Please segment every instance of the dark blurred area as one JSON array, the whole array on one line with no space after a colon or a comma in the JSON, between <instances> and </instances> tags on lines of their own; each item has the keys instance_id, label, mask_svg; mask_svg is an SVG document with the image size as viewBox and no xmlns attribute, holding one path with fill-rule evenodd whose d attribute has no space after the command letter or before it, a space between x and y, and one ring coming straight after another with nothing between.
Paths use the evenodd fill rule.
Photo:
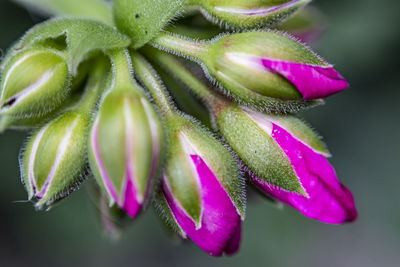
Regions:
<instances>
[{"instance_id":1,"label":"dark blurred area","mask_svg":"<svg viewBox=\"0 0 400 267\"><path fill-rule=\"evenodd\" d=\"M8 131L0 136L0 265L5 267L20 266L42 267L47 266L147 266L248 266L302 266L307 267L322 266L326 267L349 266L353 267L400 266L400 206L399 143L400 122L399 53L400 41L399 18L400 2L396 0L353 0L319 1L312 3L326 15L328 22L327 31L314 46L316 51L335 66L351 82L351 88L345 92L329 98L326 105L308 111L303 114L323 136L334 156L331 160L335 167L342 182L354 192L359 212L359 220L353 224L338 226L326 225L302 216L299 212L287 207L282 212L257 196L249 200L241 251L233 257L215 258L207 255L190 242L183 244L169 239L153 211L149 210L129 227L119 242L112 242L104 236L92 210L85 186L49 212L36 212L31 203L19 202L26 199L26 193L20 181L18 166L18 152L28 134L23 132ZM0 0L0 48L3 52L28 29L42 18L7 0Z\"/></svg>"}]
</instances>

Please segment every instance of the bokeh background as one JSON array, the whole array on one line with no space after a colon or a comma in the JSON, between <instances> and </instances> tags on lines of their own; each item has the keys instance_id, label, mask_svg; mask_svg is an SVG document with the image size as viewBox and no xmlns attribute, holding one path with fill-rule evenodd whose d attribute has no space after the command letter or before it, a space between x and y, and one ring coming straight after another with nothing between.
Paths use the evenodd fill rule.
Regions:
<instances>
[{"instance_id":1,"label":"bokeh background","mask_svg":"<svg viewBox=\"0 0 400 267\"><path fill-rule=\"evenodd\" d=\"M307 267L322 266L326 267L349 266L353 267L400 266L400 185L399 164L400 101L399 74L400 23L399 18L400 2L396 0L339 0L331 1L315 0L313 5L319 7L328 19L328 29L320 41L314 45L315 49L338 69L351 82L351 88L343 93L329 98L326 105L303 114L325 138L334 156L331 161L335 166L341 180L354 192L359 212L359 219L355 224L340 226L325 225L307 218L291 208L277 209L257 196L249 201L241 251L233 257L211 258L191 243L183 244L169 240L152 210L147 212L129 227L119 242L111 242L103 236L90 205L85 186L70 196L68 200L48 212L35 212L31 204L18 202L27 198L19 179L18 160L19 149L28 133L9 131L0 136L0 266L58 266L150 266L303 266ZM3 51L34 24L43 19L6 0L0 0L0 47Z\"/></svg>"}]
</instances>

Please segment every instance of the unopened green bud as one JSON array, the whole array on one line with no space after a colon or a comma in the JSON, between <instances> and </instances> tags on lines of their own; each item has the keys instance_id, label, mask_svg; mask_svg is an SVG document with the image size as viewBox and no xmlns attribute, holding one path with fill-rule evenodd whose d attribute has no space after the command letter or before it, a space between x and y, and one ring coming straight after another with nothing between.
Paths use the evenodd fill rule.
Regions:
<instances>
[{"instance_id":1,"label":"unopened green bud","mask_svg":"<svg viewBox=\"0 0 400 267\"><path fill-rule=\"evenodd\" d=\"M67 109L72 107L78 103L80 99L80 95L73 95L66 100L63 104L51 112L46 114L40 114L30 117L18 117L10 115L0 115L0 133L5 131L9 129L16 130L25 130L34 128L42 125L57 117L60 114Z\"/></svg>"},{"instance_id":2,"label":"unopened green bud","mask_svg":"<svg viewBox=\"0 0 400 267\"><path fill-rule=\"evenodd\" d=\"M51 203L56 200L62 198L67 195L76 187L80 180L80 175L85 165L86 141L86 137L90 121L90 117L77 111L71 111L64 114L47 124L36 132L27 144L22 160L22 170L23 180L30 200L35 196L38 200L36 207L40 208Z\"/></svg>"},{"instance_id":3,"label":"unopened green bud","mask_svg":"<svg viewBox=\"0 0 400 267\"><path fill-rule=\"evenodd\" d=\"M68 67L62 55L50 49L32 49L18 54L9 61L2 75L0 103L0 113L3 115L10 115L18 117L30 117L48 113L54 110L64 101L68 94L68 88L69 78Z\"/></svg>"},{"instance_id":4,"label":"unopened green bud","mask_svg":"<svg viewBox=\"0 0 400 267\"><path fill-rule=\"evenodd\" d=\"M160 165L162 139L163 135L160 120L157 113L145 96L141 88L132 78L130 58L127 50L110 51L110 56L113 62L113 69L111 86L106 92L102 100L89 136L89 160L91 168L98 183L103 189L109 199L111 204L115 203L129 215L133 218L139 215L141 211L145 208L153 189Z\"/></svg>"},{"instance_id":5,"label":"unopened green bud","mask_svg":"<svg viewBox=\"0 0 400 267\"><path fill-rule=\"evenodd\" d=\"M162 135L159 119L152 106L144 96L134 91L113 90L104 98L90 134L89 158L91 167L98 182L108 194L111 203L115 203L132 217L136 217L147 202L157 173Z\"/></svg>"},{"instance_id":6,"label":"unopened green bud","mask_svg":"<svg viewBox=\"0 0 400 267\"><path fill-rule=\"evenodd\" d=\"M39 209L50 204L59 199L66 197L70 192L74 191L82 180L86 164L87 142L87 137L91 120L91 112L97 101L99 93L103 86L104 79L102 78L107 67L102 61L98 61L95 68L88 81L85 92L79 103L69 109L64 113L37 130L35 134L31 137L27 144L21 160L22 177L30 200L34 197L38 200L35 206Z\"/></svg>"},{"instance_id":7,"label":"unopened green bud","mask_svg":"<svg viewBox=\"0 0 400 267\"><path fill-rule=\"evenodd\" d=\"M292 14L297 10L310 2L310 0L188 0L193 5L200 6L202 11L207 18L217 23L224 23L230 26L241 28L253 28L261 26L270 26L282 21Z\"/></svg>"}]
</instances>

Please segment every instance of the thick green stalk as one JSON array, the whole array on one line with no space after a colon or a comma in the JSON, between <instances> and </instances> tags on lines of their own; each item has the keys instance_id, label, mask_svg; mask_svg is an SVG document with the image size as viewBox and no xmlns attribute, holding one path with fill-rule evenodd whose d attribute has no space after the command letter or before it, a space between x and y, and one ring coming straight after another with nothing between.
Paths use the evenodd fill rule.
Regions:
<instances>
[{"instance_id":1,"label":"thick green stalk","mask_svg":"<svg viewBox=\"0 0 400 267\"><path fill-rule=\"evenodd\" d=\"M163 66L168 72L183 82L187 86L204 101L209 104L214 98L218 97L215 93L211 91L209 87L200 80L192 73L181 63L174 57L158 50L154 49L148 49L146 55L156 62Z\"/></svg>"},{"instance_id":2,"label":"thick green stalk","mask_svg":"<svg viewBox=\"0 0 400 267\"><path fill-rule=\"evenodd\" d=\"M117 49L108 51L108 55L110 56L112 63L113 76L112 87L118 90L125 90L134 87L134 80L132 75L133 73L132 69L132 65L129 53L127 49Z\"/></svg>"},{"instance_id":3,"label":"thick green stalk","mask_svg":"<svg viewBox=\"0 0 400 267\"><path fill-rule=\"evenodd\" d=\"M156 47L167 50L173 53L176 52L200 60L204 59L208 49L208 44L203 42L198 42L192 39L186 38L182 36L174 35L170 33L163 32L156 38L149 43Z\"/></svg>"},{"instance_id":4,"label":"thick green stalk","mask_svg":"<svg viewBox=\"0 0 400 267\"><path fill-rule=\"evenodd\" d=\"M103 59L102 59L95 62L95 68L90 74L89 79L86 86L85 92L81 100L77 105L79 110L87 114L91 114L92 111L98 100L102 90L105 85L105 78L107 71L108 66L107 62Z\"/></svg>"},{"instance_id":5,"label":"thick green stalk","mask_svg":"<svg viewBox=\"0 0 400 267\"><path fill-rule=\"evenodd\" d=\"M155 71L142 55L134 51L131 52L132 58L133 67L137 75L150 92L155 102L159 108L166 116L174 114L177 111L162 83L160 79Z\"/></svg>"}]
</instances>

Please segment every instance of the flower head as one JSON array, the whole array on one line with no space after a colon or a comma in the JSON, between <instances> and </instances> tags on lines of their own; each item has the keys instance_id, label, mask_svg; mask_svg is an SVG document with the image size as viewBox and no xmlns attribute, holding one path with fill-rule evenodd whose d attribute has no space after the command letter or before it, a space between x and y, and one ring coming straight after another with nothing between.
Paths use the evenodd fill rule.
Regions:
<instances>
[{"instance_id":1,"label":"flower head","mask_svg":"<svg viewBox=\"0 0 400 267\"><path fill-rule=\"evenodd\" d=\"M52 205L76 189L86 176L94 178L89 186L97 212L106 232L113 237L119 236L126 224L139 216L151 202L173 231L183 238L189 238L201 249L212 256L231 255L239 250L246 207L246 178L268 196L292 206L306 216L327 223L338 224L356 220L357 214L352 193L341 184L327 159L330 155L323 142L307 125L292 114L302 109L322 104L324 98L345 90L349 84L334 67L293 37L273 29L285 30L298 35L315 36L320 30L318 17L307 10L286 21L311 0L100 0L86 1L61 1L23 1L47 13L55 13L70 16L51 19L32 28L8 50L0 65L0 131L11 128L35 129L21 155L21 174L29 197L38 209ZM189 93L181 93L179 88L190 88L204 103L196 102ZM165 52L194 61L184 64ZM172 21L170 30L187 36L180 36L164 31ZM203 119L204 126L188 115ZM210 25L205 18L218 25ZM276 25L285 20L287 24ZM178 77L179 83L171 80ZM171 98L168 89L174 92Z\"/></svg>"},{"instance_id":2,"label":"flower head","mask_svg":"<svg viewBox=\"0 0 400 267\"><path fill-rule=\"evenodd\" d=\"M338 179L335 171L324 154L315 150L306 143L295 137L288 131L277 124L270 120L269 125L270 129L269 134L285 153L305 192L305 195L294 193L273 185L258 177L252 174L251 177L252 182L265 192L275 198L295 208L308 217L319 220L323 222L336 224L346 222L354 221L357 217L357 212L352 194ZM265 120L263 124L269 124Z\"/></svg>"},{"instance_id":3,"label":"flower head","mask_svg":"<svg viewBox=\"0 0 400 267\"><path fill-rule=\"evenodd\" d=\"M182 233L194 241L201 249L214 256L221 256L224 252L230 255L239 249L241 226L241 220L244 215L244 202L240 174L230 153L207 133L195 124L185 119L179 119L172 122L179 125L174 132L171 143L171 153L168 159L162 182L162 190L169 208Z\"/></svg>"},{"instance_id":4,"label":"flower head","mask_svg":"<svg viewBox=\"0 0 400 267\"><path fill-rule=\"evenodd\" d=\"M245 108L235 108L229 107L217 117L217 123L228 142L247 166L252 182L267 194L297 209L308 217L327 223L337 224L352 221L358 217L352 193L338 181L335 171L326 158L330 154L315 134L303 123L299 119L289 116L280 116L268 115ZM247 151L245 144L250 142L254 150ZM243 141L243 136L247 136L251 140ZM240 130L239 123L244 129Z\"/></svg>"}]
</instances>

